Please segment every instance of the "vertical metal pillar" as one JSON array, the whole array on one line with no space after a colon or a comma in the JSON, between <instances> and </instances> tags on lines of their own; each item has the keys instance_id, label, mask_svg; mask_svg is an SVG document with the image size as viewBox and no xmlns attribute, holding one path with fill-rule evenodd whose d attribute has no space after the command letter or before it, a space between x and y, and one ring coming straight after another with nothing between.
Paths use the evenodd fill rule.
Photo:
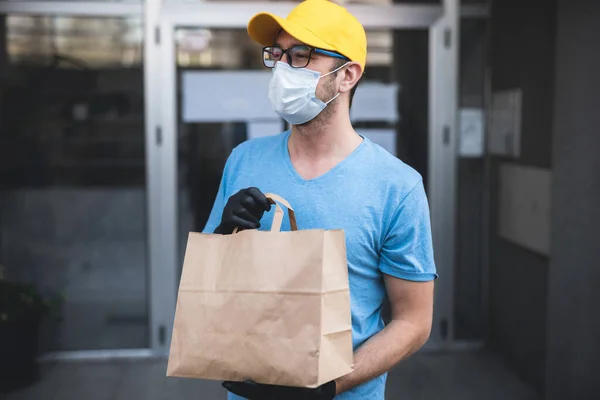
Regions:
<instances>
[{"instance_id":1,"label":"vertical metal pillar","mask_svg":"<svg viewBox=\"0 0 600 400\"><path fill-rule=\"evenodd\" d=\"M443 0L444 14L430 29L429 48L430 53L429 64L430 83L429 92L429 177L428 186L432 223L432 230L435 252L435 258L440 277L436 283L436 305L431 340L435 347L448 347L452 344L454 335L454 278L456 222L457 171L457 118L458 100L459 0Z\"/></svg>"},{"instance_id":2,"label":"vertical metal pillar","mask_svg":"<svg viewBox=\"0 0 600 400\"><path fill-rule=\"evenodd\" d=\"M175 197L176 193L172 186L174 182L167 170L170 164L165 161L165 153L162 121L161 117L162 101L161 61L160 59L162 42L160 26L161 0L146 0L144 7L145 38L144 45L144 69L146 132L146 164L148 189L147 196L148 239L149 249L148 253L150 269L149 280L150 347L156 354L167 354L169 350L176 296L175 272L172 267L177 263L171 259L176 247L176 235L169 228L178 214L167 207L165 191L170 190L171 197Z\"/></svg>"}]
</instances>

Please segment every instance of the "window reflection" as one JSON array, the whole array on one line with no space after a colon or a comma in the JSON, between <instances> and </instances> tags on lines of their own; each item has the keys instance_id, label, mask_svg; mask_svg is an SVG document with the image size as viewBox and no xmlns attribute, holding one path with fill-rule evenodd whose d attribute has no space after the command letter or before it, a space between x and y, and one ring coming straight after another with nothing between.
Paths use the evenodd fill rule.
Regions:
<instances>
[{"instance_id":1,"label":"window reflection","mask_svg":"<svg viewBox=\"0 0 600 400\"><path fill-rule=\"evenodd\" d=\"M12 16L6 16L7 43L10 62L14 64L41 64L53 59L56 54L67 56L71 59L85 59L85 65L97 67L115 66L122 67L140 66L143 58L142 48L143 28L141 17L108 18L53 16ZM74 63L65 63L64 67L75 68Z\"/></svg>"}]
</instances>

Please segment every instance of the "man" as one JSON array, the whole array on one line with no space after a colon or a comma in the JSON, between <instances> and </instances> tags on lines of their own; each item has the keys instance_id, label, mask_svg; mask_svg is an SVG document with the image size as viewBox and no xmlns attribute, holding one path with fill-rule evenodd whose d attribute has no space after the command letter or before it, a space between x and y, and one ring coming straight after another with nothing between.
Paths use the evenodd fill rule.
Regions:
<instances>
[{"instance_id":1,"label":"man","mask_svg":"<svg viewBox=\"0 0 600 400\"><path fill-rule=\"evenodd\" d=\"M274 192L286 198L295 208L299 229L344 229L346 237L351 301L353 343L355 352L353 373L314 389L282 387L245 382L224 382L223 386L230 391L229 399L284 400L304 399L381 400L384 396L387 371L420 348L428 339L432 323L433 283L437 276L433 257L428 204L421 177L418 173L383 149L355 132L349 117L351 97L366 64L366 35L363 27L345 8L325 0L308 0L298 5L285 19L265 13L258 14L249 22L248 31L251 38L263 45L263 61L266 67L274 68L268 95L276 112L293 126L291 130L277 135L249 140L235 148L226 163L219 191L205 231L230 235L236 227L243 229L270 229L271 216L263 214L271 209L263 193ZM385 327L381 313L386 293L391 307L391 322ZM289 222L285 221L282 229L289 230Z\"/></svg>"}]
</instances>

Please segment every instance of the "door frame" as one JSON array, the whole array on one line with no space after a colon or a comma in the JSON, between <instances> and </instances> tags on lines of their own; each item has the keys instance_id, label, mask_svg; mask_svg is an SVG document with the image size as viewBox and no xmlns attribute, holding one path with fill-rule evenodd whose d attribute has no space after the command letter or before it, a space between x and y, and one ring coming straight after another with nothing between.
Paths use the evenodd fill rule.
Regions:
<instances>
[{"instance_id":1,"label":"door frame","mask_svg":"<svg viewBox=\"0 0 600 400\"><path fill-rule=\"evenodd\" d=\"M161 304L153 307L153 323L155 327L152 343L155 350L166 354L169 349L177 293L179 262L178 226L177 119L177 87L174 33L177 28L189 27L245 29L250 18L258 11L268 11L278 15L285 15L298 4L294 2L260 2L236 3L227 1L187 4L162 4L157 0L147 0L146 39L146 56L147 78L146 82L147 116L147 136L156 138L150 150L161 161L150 171L160 188L160 197L151 199L152 214L159 219L151 251L160 263L161 268L154 268L152 289L161 293ZM440 277L436 284L436 303L433 328L426 348L433 349L447 348L453 344L453 282L455 251L456 169L456 135L457 129L459 0L443 0L443 5L392 5L388 6L348 5L349 11L358 17L366 29L429 29L429 138L428 193L430 204L435 258Z\"/></svg>"}]
</instances>

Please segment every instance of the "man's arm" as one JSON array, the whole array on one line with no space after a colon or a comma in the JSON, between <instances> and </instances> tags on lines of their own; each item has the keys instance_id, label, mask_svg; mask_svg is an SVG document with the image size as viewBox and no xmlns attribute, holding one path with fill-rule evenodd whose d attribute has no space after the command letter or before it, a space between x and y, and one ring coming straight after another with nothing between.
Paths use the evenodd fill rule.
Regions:
<instances>
[{"instance_id":1,"label":"man's arm","mask_svg":"<svg viewBox=\"0 0 600 400\"><path fill-rule=\"evenodd\" d=\"M424 345L429 337L432 323L434 290L434 281L422 282L409 281L393 277L389 275L384 275L385 282L392 313L392 320L385 328L366 342L355 352L353 372L336 380L337 394L344 392L385 373L401 361L415 352Z\"/></svg>"},{"instance_id":2,"label":"man's arm","mask_svg":"<svg viewBox=\"0 0 600 400\"><path fill-rule=\"evenodd\" d=\"M400 202L398 206L392 208L396 212L386 217L390 223L380 255L379 269L383 274L392 314L392 321L380 332L369 339L355 351L355 360L354 371L336 381L338 394L370 380L388 371L398 363L418 350L428 340L432 322L434 291L434 281L437 277L434 259L428 202L422 181L419 181Z\"/></svg>"}]
</instances>

